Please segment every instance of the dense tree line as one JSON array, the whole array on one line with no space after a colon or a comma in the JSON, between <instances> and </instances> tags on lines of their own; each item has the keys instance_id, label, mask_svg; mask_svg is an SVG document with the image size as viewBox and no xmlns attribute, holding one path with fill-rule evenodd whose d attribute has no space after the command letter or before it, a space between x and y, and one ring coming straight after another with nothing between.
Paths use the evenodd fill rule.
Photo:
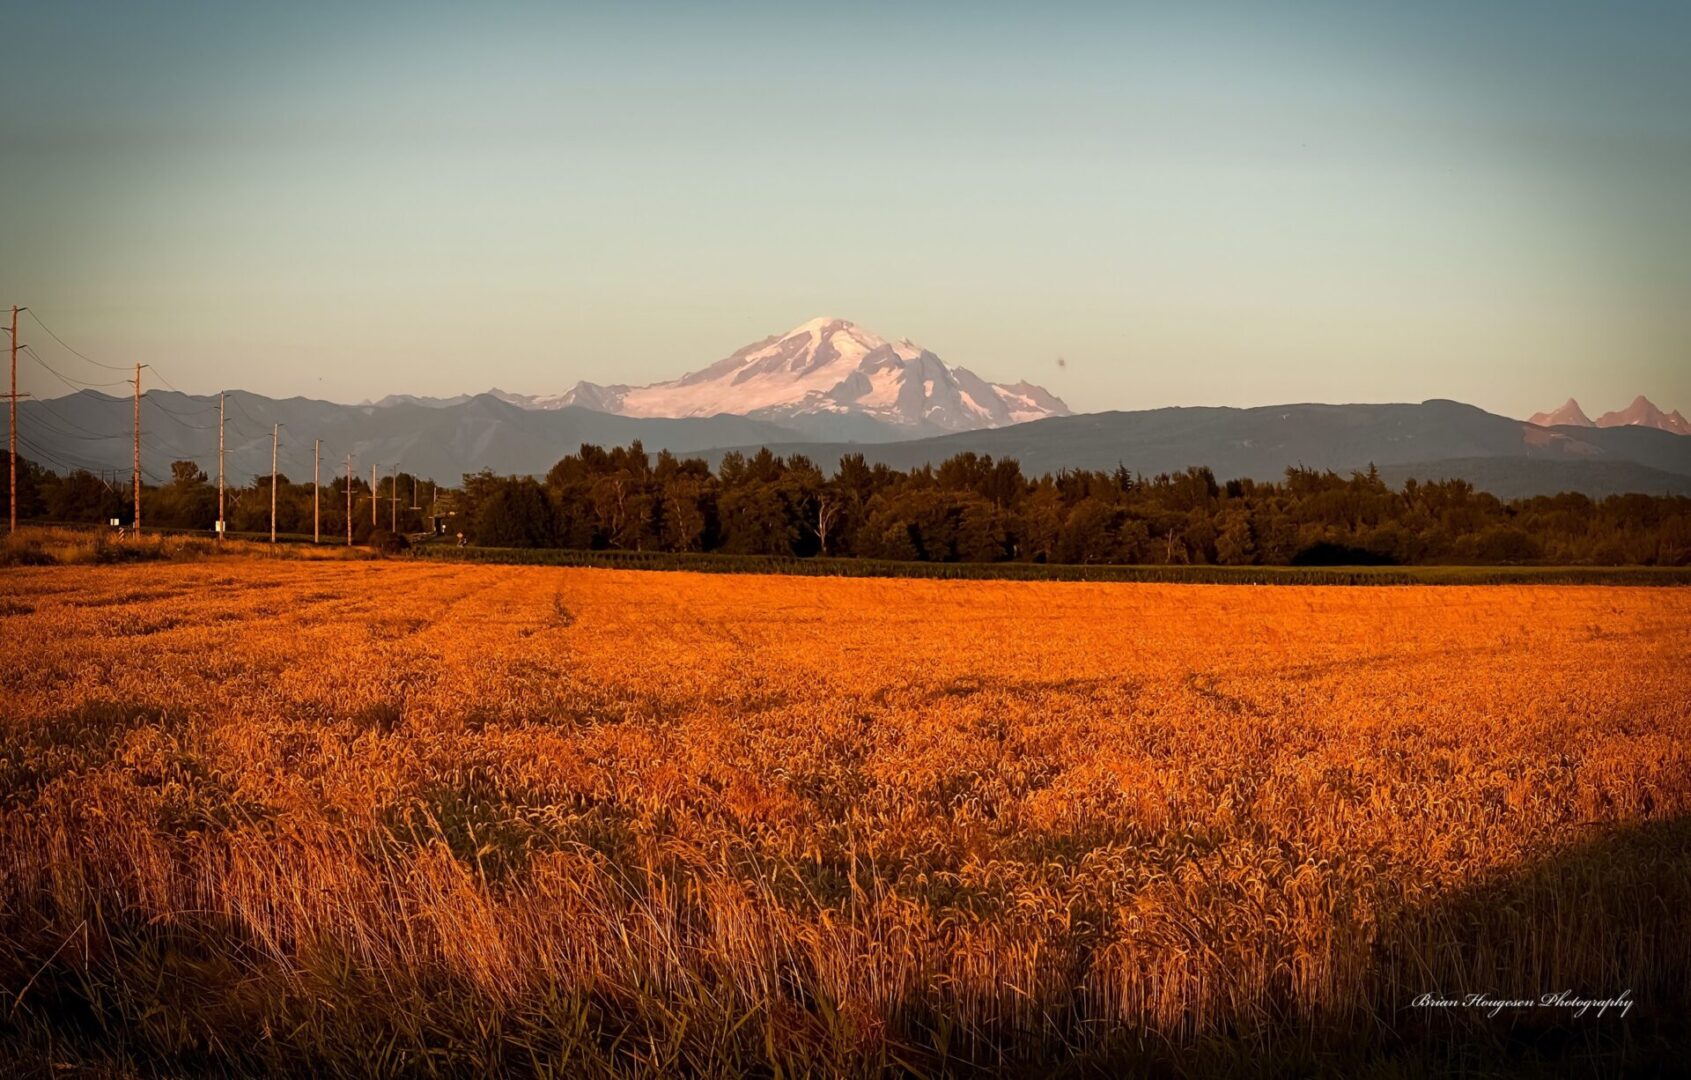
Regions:
<instances>
[{"instance_id":1,"label":"dense tree line","mask_svg":"<svg viewBox=\"0 0 1691 1080\"><path fill-rule=\"evenodd\" d=\"M1158 564L1514 564L1691 565L1691 499L1630 494L1595 500L1573 493L1504 501L1457 480L1387 486L1373 470L1346 476L1294 467L1280 481L1217 480L1206 467L1147 478L1124 468L1027 477L1015 461L963 453L937 466L900 471L846 454L831 476L802 455L728 453L714 472L702 460L648 454L639 443L607 449L589 444L558 462L543 479L474 473L427 507L411 508L412 476L399 476L399 532L424 532L434 509L471 543L492 546L851 557L898 560ZM19 510L22 518L67 522L129 521L132 490L77 469L62 476L19 458ZM157 527L211 529L216 521L216 487L193 462L175 462L168 483L143 485L143 520ZM267 533L271 478L262 476L226 491L229 527L234 532ZM311 532L312 485L277 477L277 529L285 534ZM337 476L323 486L321 527L328 538L345 535L345 478ZM369 483L353 478L354 532L361 543L371 535ZM378 482L378 531L392 521L392 477Z\"/></svg>"},{"instance_id":2,"label":"dense tree line","mask_svg":"<svg viewBox=\"0 0 1691 1080\"><path fill-rule=\"evenodd\" d=\"M1630 495L1595 500L1575 493L1505 502L1462 481L1414 482L1394 491L1372 470L1347 476L1294 467L1278 482L1218 481L1206 467L1147 478L1120 467L1113 471L1071 470L1038 477L1024 476L1017 462L968 453L906 472L868 463L860 453L844 456L832 476L801 455L727 453L714 474L704 462L661 453L651 458L638 443L624 449L588 445L557 463L544 479L497 476L488 471L466 476L457 502L471 542L484 545L852 557L938 561L1022 561L1074 563L1309 564L1516 563L1691 564L1691 499Z\"/></svg>"}]
</instances>

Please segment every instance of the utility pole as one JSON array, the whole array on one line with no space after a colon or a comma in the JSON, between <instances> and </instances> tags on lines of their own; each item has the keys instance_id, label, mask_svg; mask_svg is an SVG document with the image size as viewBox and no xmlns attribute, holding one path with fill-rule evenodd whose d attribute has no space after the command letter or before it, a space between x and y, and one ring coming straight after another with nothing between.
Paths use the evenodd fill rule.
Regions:
<instances>
[{"instance_id":1,"label":"utility pole","mask_svg":"<svg viewBox=\"0 0 1691 1080\"><path fill-rule=\"evenodd\" d=\"M314 544L320 543L320 439L316 439L314 443Z\"/></svg>"},{"instance_id":2,"label":"utility pole","mask_svg":"<svg viewBox=\"0 0 1691 1080\"><path fill-rule=\"evenodd\" d=\"M353 488L352 461L349 453L346 458L346 544L349 548L352 544L353 532L352 518L353 504Z\"/></svg>"},{"instance_id":3,"label":"utility pole","mask_svg":"<svg viewBox=\"0 0 1691 1080\"><path fill-rule=\"evenodd\" d=\"M142 519L141 512L141 494L142 490L141 467L140 423L141 419L141 370L143 365L137 363L135 367L133 479L134 505L134 535L138 538L141 532Z\"/></svg>"},{"instance_id":4,"label":"utility pole","mask_svg":"<svg viewBox=\"0 0 1691 1080\"><path fill-rule=\"evenodd\" d=\"M15 533L17 526L17 436L17 357L19 348L18 335L18 315L22 309L15 305L11 309L10 347L11 375L9 405L10 532Z\"/></svg>"},{"instance_id":5,"label":"utility pole","mask_svg":"<svg viewBox=\"0 0 1691 1080\"><path fill-rule=\"evenodd\" d=\"M273 442L271 484L270 541L273 545L276 541L277 528L276 523L277 499L277 450L279 442L279 424L273 424Z\"/></svg>"},{"instance_id":6,"label":"utility pole","mask_svg":"<svg viewBox=\"0 0 1691 1080\"><path fill-rule=\"evenodd\" d=\"M399 498L397 485L398 469L397 463L394 467L391 485L391 495L392 499L391 508L391 519L390 532L397 532L397 511Z\"/></svg>"},{"instance_id":7,"label":"utility pole","mask_svg":"<svg viewBox=\"0 0 1691 1080\"><path fill-rule=\"evenodd\" d=\"M221 545L226 531L225 506L225 392L220 392L219 414L218 465L218 510L217 541Z\"/></svg>"},{"instance_id":8,"label":"utility pole","mask_svg":"<svg viewBox=\"0 0 1691 1080\"><path fill-rule=\"evenodd\" d=\"M372 463L371 474L372 522L373 530L378 524L378 520L377 516L378 506L377 492L378 478L377 473L378 465Z\"/></svg>"}]
</instances>

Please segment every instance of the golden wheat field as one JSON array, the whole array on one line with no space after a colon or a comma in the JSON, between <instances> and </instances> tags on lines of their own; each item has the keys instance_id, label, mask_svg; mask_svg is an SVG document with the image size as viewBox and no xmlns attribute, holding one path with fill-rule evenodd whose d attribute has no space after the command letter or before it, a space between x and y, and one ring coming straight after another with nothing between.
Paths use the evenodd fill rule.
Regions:
<instances>
[{"instance_id":1,"label":"golden wheat field","mask_svg":"<svg viewBox=\"0 0 1691 1080\"><path fill-rule=\"evenodd\" d=\"M1681 1045L1691 993L1691 590L1593 587L1331 588L852 580L235 557L131 566L9 569L0 582L0 1054L46 1072L68 1063L124 1073L803 1075L1445 1071L1501 1065L1566 1073L1649 1066ZM1529 998L1561 991L1635 999L1627 1014L1417 1007L1421 993Z\"/></svg>"}]
</instances>

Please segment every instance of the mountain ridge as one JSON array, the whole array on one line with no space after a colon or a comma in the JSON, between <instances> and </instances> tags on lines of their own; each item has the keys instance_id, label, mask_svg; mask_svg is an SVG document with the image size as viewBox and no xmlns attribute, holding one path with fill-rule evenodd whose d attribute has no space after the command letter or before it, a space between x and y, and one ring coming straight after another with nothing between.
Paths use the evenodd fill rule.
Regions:
<instances>
[{"instance_id":1,"label":"mountain ridge","mask_svg":"<svg viewBox=\"0 0 1691 1080\"><path fill-rule=\"evenodd\" d=\"M737 415L768 421L821 439L888 440L998 427L1073 413L1060 397L1025 379L1012 383L993 383L962 366L954 366L907 338L889 340L845 319L823 315L749 344L718 361L673 379L638 386L580 381L560 395L521 395L492 391L502 399L525 408L547 410L574 406L611 414L648 419Z\"/></svg>"},{"instance_id":2,"label":"mountain ridge","mask_svg":"<svg viewBox=\"0 0 1691 1080\"><path fill-rule=\"evenodd\" d=\"M1256 407L1194 406L1084 414L1041 420L1013 427L882 444L792 443L770 448L780 453L802 453L829 469L842 453L862 453L868 461L903 469L934 465L957 453L970 452L1017 459L1028 474L1055 472L1065 468L1112 469L1120 465L1147 475L1207 466L1218 479L1276 480L1293 466L1344 472L1376 466L1383 471L1459 463L1448 475L1476 475L1475 461L1495 462L1486 474L1497 486L1515 493L1662 491L1667 476L1671 489L1691 495L1691 441L1643 427L1550 430L1442 398L1419 403L1341 404L1305 403ZM714 465L724 453L755 451L756 446L712 450L706 457Z\"/></svg>"},{"instance_id":3,"label":"mountain ridge","mask_svg":"<svg viewBox=\"0 0 1691 1080\"><path fill-rule=\"evenodd\" d=\"M716 463L731 450L804 453L830 471L845 452L904 468L933 464L961 451L1016 458L1028 473L1123 466L1147 475L1207 465L1218 479L1275 479L1290 465L1345 472L1374 465L1390 478L1460 476L1501 494L1691 491L1691 439L1645 426L1542 427L1441 398L1419 403L1289 404L1248 408L1200 406L1051 417L1022 424L898 441L817 440L787 427L748 417L630 418L574 406L545 410L522 408L487 392L454 404L426 404L396 396L389 404L344 405L303 397L275 399L238 391L228 394L227 473L235 484L269 472L271 425L282 424L280 470L295 477L312 475L312 440L321 438L327 476L348 453L362 476L372 463L446 481L483 469L538 476L582 444L625 445L639 439L650 453L666 450ZM86 390L62 397L19 402L19 444L22 455L62 471L79 467L127 476L132 463L132 398ZM215 475L218 397L149 390L143 397L142 436L145 472L154 482L169 475L169 462L186 458Z\"/></svg>"},{"instance_id":4,"label":"mountain ridge","mask_svg":"<svg viewBox=\"0 0 1691 1080\"><path fill-rule=\"evenodd\" d=\"M800 433L741 416L641 419L571 408L544 411L524 409L484 392L447 406L404 401L348 405L303 397L273 398L242 391L227 394L226 471L232 483L269 474L272 425L281 424L279 471L296 476L312 474L312 441L321 438L327 474L349 453L362 474L374 463L453 482L463 473L489 468L502 473L543 473L560 458L585 442L621 446L638 439L652 452L696 453L727 442L795 440ZM133 398L86 390L56 398L26 399L19 406L19 455L55 468L130 473L133 457ZM151 481L168 476L171 460L191 460L213 476L216 472L218 397L151 389L142 395L143 472Z\"/></svg>"},{"instance_id":5,"label":"mountain ridge","mask_svg":"<svg viewBox=\"0 0 1691 1080\"><path fill-rule=\"evenodd\" d=\"M1589 418L1576 400L1570 397L1563 405L1553 410L1533 414L1527 421L1532 424L1547 427L1563 426L1589 428L1608 428L1634 426L1652 428L1680 435L1691 435L1691 422L1677 411L1665 412L1643 395L1639 395L1624 409L1603 413L1594 421Z\"/></svg>"}]
</instances>

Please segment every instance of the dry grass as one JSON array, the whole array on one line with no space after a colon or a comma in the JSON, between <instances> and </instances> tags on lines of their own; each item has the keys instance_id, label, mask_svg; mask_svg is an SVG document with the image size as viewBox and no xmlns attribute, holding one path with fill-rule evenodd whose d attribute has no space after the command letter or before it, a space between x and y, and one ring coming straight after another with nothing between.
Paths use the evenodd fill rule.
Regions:
<instances>
[{"instance_id":1,"label":"dry grass","mask_svg":"<svg viewBox=\"0 0 1691 1080\"><path fill-rule=\"evenodd\" d=\"M304 559L372 558L369 548L348 547L333 542L317 545L286 543L274 545L261 541L228 539L221 544L213 537L145 529L141 536L120 537L115 530L92 526L80 527L24 526L0 540L0 568L31 566L72 565L108 565L141 562L192 561L218 556L236 555Z\"/></svg>"},{"instance_id":2,"label":"dry grass","mask_svg":"<svg viewBox=\"0 0 1691 1080\"><path fill-rule=\"evenodd\" d=\"M1346 589L804 579L406 563L222 560L118 567L8 569L0 590L0 1056L180 1072L822 1075L1002 1070L1296 1072L1648 1065L1682 1036L1691 956L1691 592L1675 589L1519 587ZM1626 1020L1414 1009L1422 991L1535 996L1560 989L1638 998Z\"/></svg>"}]
</instances>

